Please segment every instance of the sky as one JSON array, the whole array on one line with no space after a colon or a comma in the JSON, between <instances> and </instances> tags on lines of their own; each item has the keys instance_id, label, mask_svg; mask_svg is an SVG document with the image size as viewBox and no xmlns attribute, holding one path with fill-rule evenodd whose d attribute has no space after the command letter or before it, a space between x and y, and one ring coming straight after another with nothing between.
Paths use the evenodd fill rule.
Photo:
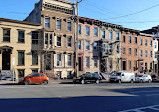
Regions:
<instances>
[{"instance_id":1,"label":"sky","mask_svg":"<svg viewBox=\"0 0 159 112\"><path fill-rule=\"evenodd\" d=\"M157 0L83 0L79 5L79 16L88 17L88 18L97 19L102 21L111 23L121 25L124 27L139 30L144 30L149 29L155 26L159 25L159 13L158 15L159 9L159 1ZM1 0L0 7L0 18L4 18L18 20L24 20L34 8L34 4L40 0ZM72 2L78 0L66 0Z\"/></svg>"}]
</instances>

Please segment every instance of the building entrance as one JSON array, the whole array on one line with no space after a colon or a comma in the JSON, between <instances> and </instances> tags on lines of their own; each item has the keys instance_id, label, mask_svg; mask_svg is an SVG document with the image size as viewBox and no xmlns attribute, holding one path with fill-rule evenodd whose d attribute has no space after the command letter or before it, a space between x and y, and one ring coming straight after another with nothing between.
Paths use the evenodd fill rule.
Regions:
<instances>
[{"instance_id":1,"label":"building entrance","mask_svg":"<svg viewBox=\"0 0 159 112\"><path fill-rule=\"evenodd\" d=\"M3 51L2 56L2 70L10 70L10 55L11 55L10 51Z\"/></svg>"}]
</instances>

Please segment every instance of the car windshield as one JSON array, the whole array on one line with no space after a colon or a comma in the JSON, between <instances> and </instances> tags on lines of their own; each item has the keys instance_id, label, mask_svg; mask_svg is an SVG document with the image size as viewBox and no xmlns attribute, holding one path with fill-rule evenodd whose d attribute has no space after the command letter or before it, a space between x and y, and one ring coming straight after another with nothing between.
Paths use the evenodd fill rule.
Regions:
<instances>
[{"instance_id":1,"label":"car windshield","mask_svg":"<svg viewBox=\"0 0 159 112\"><path fill-rule=\"evenodd\" d=\"M32 75L33 74L30 74L25 77L28 77Z\"/></svg>"},{"instance_id":2,"label":"car windshield","mask_svg":"<svg viewBox=\"0 0 159 112\"><path fill-rule=\"evenodd\" d=\"M120 76L122 74L120 73L112 73L113 76Z\"/></svg>"}]
</instances>

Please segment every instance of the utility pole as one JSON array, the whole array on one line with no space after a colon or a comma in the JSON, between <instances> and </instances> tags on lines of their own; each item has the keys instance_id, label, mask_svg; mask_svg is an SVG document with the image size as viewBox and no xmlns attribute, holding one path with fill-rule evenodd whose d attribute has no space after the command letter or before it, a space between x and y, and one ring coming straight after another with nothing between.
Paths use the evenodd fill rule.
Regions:
<instances>
[{"instance_id":1,"label":"utility pole","mask_svg":"<svg viewBox=\"0 0 159 112\"><path fill-rule=\"evenodd\" d=\"M78 6L81 1L82 3L82 0L79 1L77 0L76 5L76 31L75 29L76 33L75 31L76 35L76 42L75 46L76 50L75 52L76 54L75 59L76 57L75 61L76 59L75 63L76 61L75 65L75 69L76 77L80 76L79 75L78 71L79 73L78 66L79 66L78 61L78 26L79 22L78 11Z\"/></svg>"}]
</instances>

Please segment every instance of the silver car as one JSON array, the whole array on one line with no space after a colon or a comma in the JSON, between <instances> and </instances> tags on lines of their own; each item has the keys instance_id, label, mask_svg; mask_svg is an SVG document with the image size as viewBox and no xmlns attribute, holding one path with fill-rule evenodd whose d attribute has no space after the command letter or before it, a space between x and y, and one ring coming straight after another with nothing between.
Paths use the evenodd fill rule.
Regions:
<instances>
[{"instance_id":1,"label":"silver car","mask_svg":"<svg viewBox=\"0 0 159 112\"><path fill-rule=\"evenodd\" d=\"M142 82L140 83L146 82L151 83L152 81L152 79L150 75L144 74L145 75L140 75L136 76L136 82Z\"/></svg>"}]
</instances>

